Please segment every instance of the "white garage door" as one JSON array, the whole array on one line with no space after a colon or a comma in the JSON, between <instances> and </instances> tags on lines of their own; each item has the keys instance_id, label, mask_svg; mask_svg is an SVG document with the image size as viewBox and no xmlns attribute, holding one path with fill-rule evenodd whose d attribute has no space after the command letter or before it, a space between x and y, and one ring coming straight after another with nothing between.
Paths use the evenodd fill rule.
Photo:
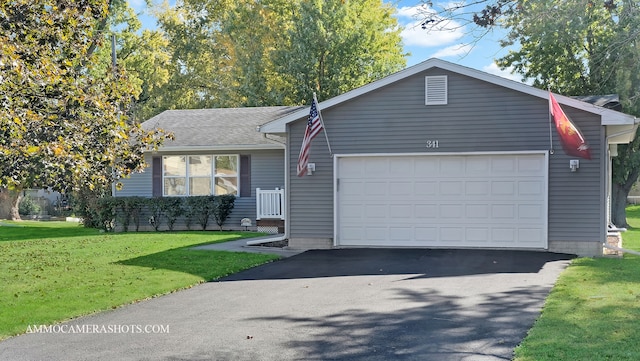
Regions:
<instances>
[{"instance_id":1,"label":"white garage door","mask_svg":"<svg viewBox=\"0 0 640 361\"><path fill-rule=\"evenodd\" d=\"M547 158L545 154L528 154L381 156L357 156L337 158L337 175L338 183L336 215L336 245L341 246L497 247L502 248L547 248Z\"/></svg>"}]
</instances>

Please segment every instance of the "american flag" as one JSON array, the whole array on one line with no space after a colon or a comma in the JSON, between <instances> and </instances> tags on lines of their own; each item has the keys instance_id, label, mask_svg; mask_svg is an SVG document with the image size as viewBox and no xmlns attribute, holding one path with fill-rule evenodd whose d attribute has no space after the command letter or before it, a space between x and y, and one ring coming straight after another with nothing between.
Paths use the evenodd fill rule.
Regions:
<instances>
[{"instance_id":1,"label":"american flag","mask_svg":"<svg viewBox=\"0 0 640 361\"><path fill-rule=\"evenodd\" d=\"M307 173L307 167L309 156L311 141L323 128L315 98L312 102L305 132L301 148L297 165L297 173L300 178Z\"/></svg>"}]
</instances>

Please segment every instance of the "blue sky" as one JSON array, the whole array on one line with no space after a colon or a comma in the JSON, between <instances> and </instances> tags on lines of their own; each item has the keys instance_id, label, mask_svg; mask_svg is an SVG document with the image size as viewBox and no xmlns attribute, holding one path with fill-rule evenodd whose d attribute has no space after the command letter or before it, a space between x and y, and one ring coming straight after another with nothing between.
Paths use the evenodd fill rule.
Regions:
<instances>
[{"instance_id":1,"label":"blue sky","mask_svg":"<svg viewBox=\"0 0 640 361\"><path fill-rule=\"evenodd\" d=\"M520 81L520 77L499 69L493 60L507 54L507 50L500 47L498 40L505 34L501 31L493 31L483 36L478 42L471 33L471 27L462 27L460 23L452 22L447 24L451 30L432 31L428 32L421 28L420 13L431 10L422 4L421 0L389 0L396 4L396 16L400 24L404 28L402 35L405 51L411 54L407 59L407 65L411 66L430 58L435 57L452 62L518 81ZM129 0L129 4L139 13L141 13L140 20L147 26L152 28L155 24L155 20L149 16L145 14L146 7L145 0ZM154 0L155 3L162 0ZM170 0L171 4L176 0Z\"/></svg>"}]
</instances>

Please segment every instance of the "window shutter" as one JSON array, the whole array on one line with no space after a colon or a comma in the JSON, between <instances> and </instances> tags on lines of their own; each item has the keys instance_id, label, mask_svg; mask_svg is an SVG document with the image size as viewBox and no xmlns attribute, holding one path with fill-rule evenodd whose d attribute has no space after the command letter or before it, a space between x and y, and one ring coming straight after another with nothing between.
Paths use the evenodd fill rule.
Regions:
<instances>
[{"instance_id":1,"label":"window shutter","mask_svg":"<svg viewBox=\"0 0 640 361\"><path fill-rule=\"evenodd\" d=\"M251 155L240 155L240 192L239 197L250 197L252 189L251 188Z\"/></svg>"},{"instance_id":2,"label":"window shutter","mask_svg":"<svg viewBox=\"0 0 640 361\"><path fill-rule=\"evenodd\" d=\"M162 157L152 157L152 195L155 197L159 197L163 196L162 161Z\"/></svg>"},{"instance_id":3,"label":"window shutter","mask_svg":"<svg viewBox=\"0 0 640 361\"><path fill-rule=\"evenodd\" d=\"M425 76L425 105L446 105L448 101L447 76Z\"/></svg>"}]
</instances>

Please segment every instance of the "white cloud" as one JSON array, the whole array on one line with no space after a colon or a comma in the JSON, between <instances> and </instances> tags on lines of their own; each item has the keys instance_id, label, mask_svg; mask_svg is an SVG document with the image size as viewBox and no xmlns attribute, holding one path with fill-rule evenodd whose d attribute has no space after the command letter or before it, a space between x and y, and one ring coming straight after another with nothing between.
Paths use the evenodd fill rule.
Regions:
<instances>
[{"instance_id":1,"label":"white cloud","mask_svg":"<svg viewBox=\"0 0 640 361\"><path fill-rule=\"evenodd\" d=\"M463 28L456 21L447 20L440 23L433 29L428 30L422 29L421 25L424 19L432 10L424 6L415 6L411 7L401 7L397 9L396 14L400 24L404 26L404 30L401 33L405 46L433 47L449 44L458 40L464 36Z\"/></svg>"},{"instance_id":2,"label":"white cloud","mask_svg":"<svg viewBox=\"0 0 640 361\"><path fill-rule=\"evenodd\" d=\"M483 67L482 70L486 72L491 74L496 75L512 80L519 82L522 82L521 77L522 79L521 75L517 74L511 74L512 68L510 67L503 70L494 62L490 64Z\"/></svg>"},{"instance_id":3,"label":"white cloud","mask_svg":"<svg viewBox=\"0 0 640 361\"><path fill-rule=\"evenodd\" d=\"M448 57L457 56L463 56L467 55L471 51L473 47L468 44L458 44L441 49L436 52L432 56L436 58Z\"/></svg>"}]
</instances>

